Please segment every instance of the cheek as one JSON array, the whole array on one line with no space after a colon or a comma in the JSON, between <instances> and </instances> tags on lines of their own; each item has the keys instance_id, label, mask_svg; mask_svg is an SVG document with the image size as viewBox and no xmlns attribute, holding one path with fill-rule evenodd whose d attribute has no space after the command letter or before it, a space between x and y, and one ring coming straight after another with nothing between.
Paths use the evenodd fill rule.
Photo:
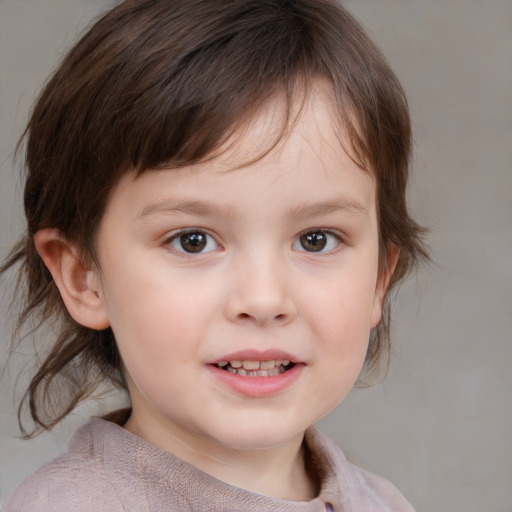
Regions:
<instances>
[{"instance_id":1,"label":"cheek","mask_svg":"<svg viewBox=\"0 0 512 512\"><path fill-rule=\"evenodd\" d=\"M132 308L131 314L118 316L116 323L112 326L122 361L127 372L138 389L151 403L165 404L168 396L174 396L177 391L183 392L182 383L186 374L196 362L193 355L198 352L199 327L186 313L183 303L175 303L167 298L167 303L164 307L160 302L156 303L149 300L139 304L137 308Z\"/></svg>"},{"instance_id":2,"label":"cheek","mask_svg":"<svg viewBox=\"0 0 512 512\"><path fill-rule=\"evenodd\" d=\"M347 272L341 273L324 286L320 293L317 293L314 299L317 317L322 319L326 332L331 331L334 335L360 338L359 337L369 333L374 313L375 283L368 274L363 272Z\"/></svg>"},{"instance_id":3,"label":"cheek","mask_svg":"<svg viewBox=\"0 0 512 512\"><path fill-rule=\"evenodd\" d=\"M112 278L111 282L117 285L105 288L105 300L109 318L122 358L127 368L154 365L168 365L178 358L184 363L187 355L184 349L194 343L194 334L199 328L193 294L188 292L188 288L174 286L160 277L147 273L136 276L132 272L129 279Z\"/></svg>"},{"instance_id":4,"label":"cheek","mask_svg":"<svg viewBox=\"0 0 512 512\"><path fill-rule=\"evenodd\" d=\"M364 362L366 356L373 317L373 307L375 284L367 277L368 272L340 273L337 279L324 288L325 293L319 294L311 302L315 303L315 311L309 311L314 319L314 325L317 332L316 337L326 362L335 376L338 371L341 381L345 378L349 381L356 379Z\"/></svg>"}]
</instances>

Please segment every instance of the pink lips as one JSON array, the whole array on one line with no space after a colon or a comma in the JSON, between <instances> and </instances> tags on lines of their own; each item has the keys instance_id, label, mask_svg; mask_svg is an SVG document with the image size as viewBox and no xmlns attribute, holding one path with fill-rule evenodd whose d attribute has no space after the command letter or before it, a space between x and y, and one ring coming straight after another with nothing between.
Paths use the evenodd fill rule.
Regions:
<instances>
[{"instance_id":1,"label":"pink lips","mask_svg":"<svg viewBox=\"0 0 512 512\"><path fill-rule=\"evenodd\" d=\"M270 397L278 394L293 384L304 370L305 364L301 362L293 355L279 350L268 350L264 351L252 350L245 350L226 355L208 364L207 367L214 379L222 385L241 395L252 398L259 398ZM232 373L224 369L219 368L217 364L222 361L236 361L258 361L287 360L294 363L292 367L279 375L262 377L260 376L244 376Z\"/></svg>"},{"instance_id":2,"label":"pink lips","mask_svg":"<svg viewBox=\"0 0 512 512\"><path fill-rule=\"evenodd\" d=\"M298 361L296 357L289 353L279 350L270 349L270 350L261 351L255 350L244 350L228 354L208 364L217 364L221 361L245 360L256 361L283 360L288 360L294 363Z\"/></svg>"}]
</instances>

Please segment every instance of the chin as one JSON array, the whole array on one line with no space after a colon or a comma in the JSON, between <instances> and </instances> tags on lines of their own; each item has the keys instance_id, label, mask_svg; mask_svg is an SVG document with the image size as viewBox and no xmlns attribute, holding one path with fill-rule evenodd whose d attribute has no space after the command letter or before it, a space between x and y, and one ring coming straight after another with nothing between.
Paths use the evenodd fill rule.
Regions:
<instances>
[{"instance_id":1,"label":"chin","mask_svg":"<svg viewBox=\"0 0 512 512\"><path fill-rule=\"evenodd\" d=\"M217 441L227 448L235 450L260 450L271 449L280 446L297 438L297 436L302 436L306 428L298 429L297 424L290 426L279 424L279 419L272 421L272 424L260 422L249 425L232 423L238 427L235 429L230 428L221 435L216 436Z\"/></svg>"}]
</instances>

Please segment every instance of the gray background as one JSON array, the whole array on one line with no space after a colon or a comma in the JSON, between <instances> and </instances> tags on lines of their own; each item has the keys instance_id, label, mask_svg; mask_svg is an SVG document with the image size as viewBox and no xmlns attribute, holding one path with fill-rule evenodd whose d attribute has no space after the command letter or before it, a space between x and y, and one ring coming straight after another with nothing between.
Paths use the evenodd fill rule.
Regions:
<instances>
[{"instance_id":1,"label":"gray background","mask_svg":"<svg viewBox=\"0 0 512 512\"><path fill-rule=\"evenodd\" d=\"M355 390L322 424L322 428L334 437L354 461L393 480L420 512L503 512L512 510L512 412L511 407L512 355L512 0L351 0L344 3L359 18L387 56L408 93L415 129L415 164L409 199L417 219L431 227L430 245L437 265L408 282L396 299L394 330L394 354L388 379L372 388ZM4 256L22 228L19 174L13 162L13 150L37 90L64 51L89 20L112 2L105 0L0 0L0 256ZM82 409L54 432L32 441L17 440L12 392L19 377L18 396L23 384L23 369L31 358L19 352L0 380L0 503L22 478L64 449L70 434L90 414L108 410L110 402ZM5 280L0 293L0 369L5 361L10 334Z\"/></svg>"}]
</instances>

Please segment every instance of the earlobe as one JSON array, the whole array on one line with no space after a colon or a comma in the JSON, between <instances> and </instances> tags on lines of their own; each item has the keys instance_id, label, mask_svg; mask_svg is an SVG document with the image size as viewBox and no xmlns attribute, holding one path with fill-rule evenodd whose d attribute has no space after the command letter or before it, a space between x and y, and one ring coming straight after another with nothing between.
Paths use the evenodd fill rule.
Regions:
<instances>
[{"instance_id":1,"label":"earlobe","mask_svg":"<svg viewBox=\"0 0 512 512\"><path fill-rule=\"evenodd\" d=\"M381 320L384 303L391 279L397 265L400 252L400 250L396 245L392 244L389 249L388 258L388 264L385 270L380 273L377 282L374 298L371 319L371 329L375 328Z\"/></svg>"},{"instance_id":2,"label":"earlobe","mask_svg":"<svg viewBox=\"0 0 512 512\"><path fill-rule=\"evenodd\" d=\"M75 244L62 236L58 230L51 228L47 228L38 231L34 237L35 247L52 276L68 311L75 321L91 329L100 330L107 328L109 324L101 293L101 283L97 271L88 267L83 261Z\"/></svg>"}]
</instances>

